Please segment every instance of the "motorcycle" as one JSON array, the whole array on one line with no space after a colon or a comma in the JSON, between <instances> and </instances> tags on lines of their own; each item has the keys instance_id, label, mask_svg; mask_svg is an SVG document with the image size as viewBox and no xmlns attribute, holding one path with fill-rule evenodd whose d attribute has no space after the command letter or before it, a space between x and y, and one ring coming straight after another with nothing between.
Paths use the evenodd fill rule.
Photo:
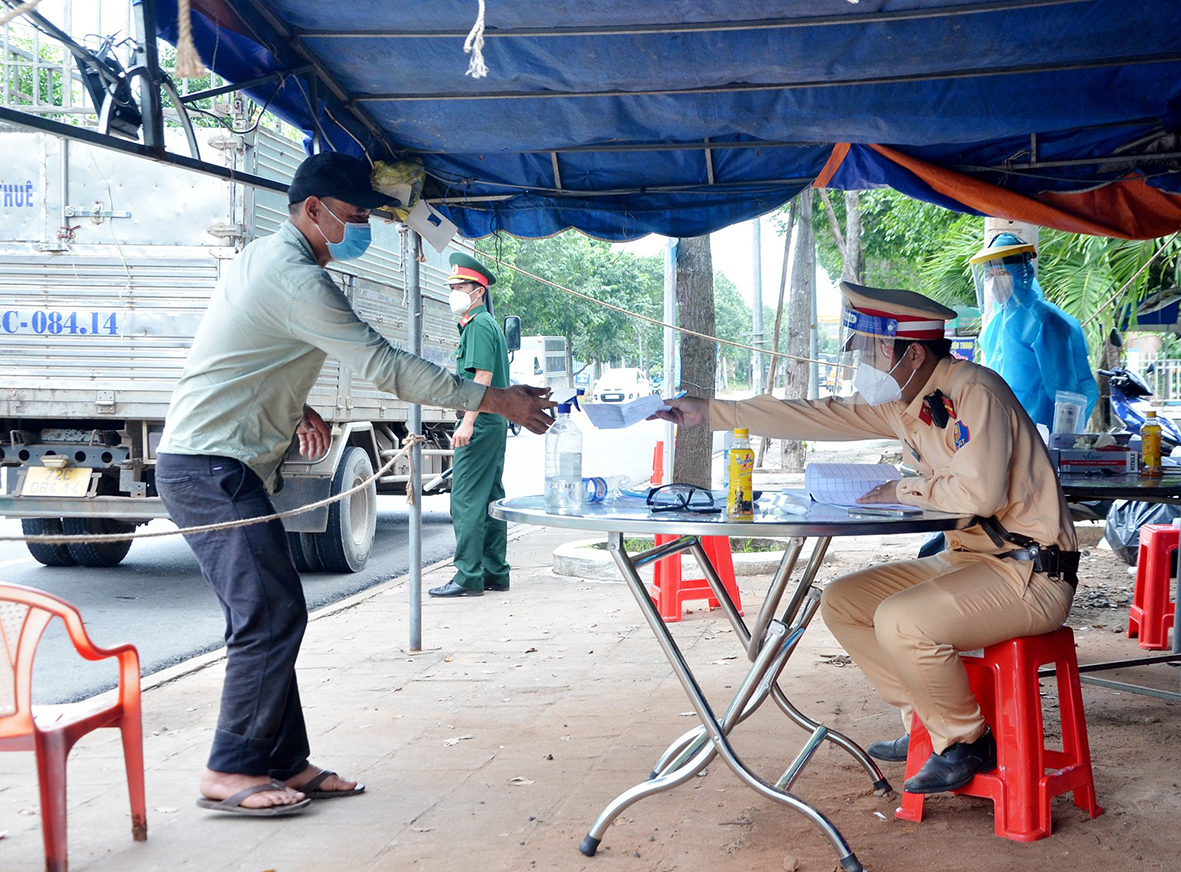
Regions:
<instances>
[{"instance_id":1,"label":"motorcycle","mask_svg":"<svg viewBox=\"0 0 1181 872\"><path fill-rule=\"evenodd\" d=\"M1120 366L1109 370L1099 370L1100 374L1108 377L1112 412L1124 425L1127 430L1138 437L1148 411L1154 408L1147 398L1154 396L1152 389L1138 373ZM1171 420L1158 412L1157 419L1162 429L1161 450L1162 456L1169 456L1176 447L1181 446L1181 432Z\"/></svg>"}]
</instances>

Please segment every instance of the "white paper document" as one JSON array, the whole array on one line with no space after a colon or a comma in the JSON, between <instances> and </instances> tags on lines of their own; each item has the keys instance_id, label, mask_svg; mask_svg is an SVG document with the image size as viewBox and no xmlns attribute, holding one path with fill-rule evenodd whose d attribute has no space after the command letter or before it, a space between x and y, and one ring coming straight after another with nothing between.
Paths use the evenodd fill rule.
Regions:
<instances>
[{"instance_id":1,"label":"white paper document","mask_svg":"<svg viewBox=\"0 0 1181 872\"><path fill-rule=\"evenodd\" d=\"M884 508L917 511L917 507L886 503L858 504L856 500L880 484L901 479L901 475L892 464L879 464L811 463L805 469L805 489L813 500L839 506Z\"/></svg>"},{"instance_id":2,"label":"white paper document","mask_svg":"<svg viewBox=\"0 0 1181 872\"><path fill-rule=\"evenodd\" d=\"M617 429L629 427L649 417L657 411L670 408L660 395L650 395L625 403L580 404L583 411L594 426L600 429Z\"/></svg>"}]
</instances>

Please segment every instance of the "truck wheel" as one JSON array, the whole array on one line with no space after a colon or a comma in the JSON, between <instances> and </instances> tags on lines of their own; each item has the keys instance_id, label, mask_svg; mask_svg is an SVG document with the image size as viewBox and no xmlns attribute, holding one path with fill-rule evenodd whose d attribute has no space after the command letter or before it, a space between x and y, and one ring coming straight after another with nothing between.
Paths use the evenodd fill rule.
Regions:
<instances>
[{"instance_id":1,"label":"truck wheel","mask_svg":"<svg viewBox=\"0 0 1181 872\"><path fill-rule=\"evenodd\" d=\"M85 543L72 543L67 546L74 563L89 567L113 567L119 564L130 550L131 540ZM66 518L62 520L63 531L68 535L89 535L131 533L136 525L111 518L88 518Z\"/></svg>"},{"instance_id":2,"label":"truck wheel","mask_svg":"<svg viewBox=\"0 0 1181 872\"><path fill-rule=\"evenodd\" d=\"M293 559L297 569L301 572L312 572L321 571L323 567L317 551L314 533L288 532L287 535Z\"/></svg>"},{"instance_id":3,"label":"truck wheel","mask_svg":"<svg viewBox=\"0 0 1181 872\"><path fill-rule=\"evenodd\" d=\"M56 567L71 566L75 564L67 545L25 542L32 557L43 565ZM53 518L27 518L21 520L22 532L26 535L63 535L62 519Z\"/></svg>"},{"instance_id":4,"label":"truck wheel","mask_svg":"<svg viewBox=\"0 0 1181 872\"><path fill-rule=\"evenodd\" d=\"M375 538L376 520L376 481L371 481L367 487L342 500L330 505L326 532L315 534L316 551L325 571L340 572L357 572L365 566ZM335 496L354 487L373 475L373 467L367 454L363 449L353 446L345 450L332 482L331 495Z\"/></svg>"}]
</instances>

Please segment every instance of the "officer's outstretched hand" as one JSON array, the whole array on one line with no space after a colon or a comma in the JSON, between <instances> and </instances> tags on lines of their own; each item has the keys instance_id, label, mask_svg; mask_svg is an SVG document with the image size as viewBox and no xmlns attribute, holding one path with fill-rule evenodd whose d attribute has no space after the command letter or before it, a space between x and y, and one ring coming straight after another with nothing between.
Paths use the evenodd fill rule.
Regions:
<instances>
[{"instance_id":1,"label":"officer's outstretched hand","mask_svg":"<svg viewBox=\"0 0 1181 872\"><path fill-rule=\"evenodd\" d=\"M680 426L691 427L709 423L709 400L695 397L683 397L676 399L670 399L665 402L669 409L656 411L648 420L660 419L673 422Z\"/></svg>"},{"instance_id":2,"label":"officer's outstretched hand","mask_svg":"<svg viewBox=\"0 0 1181 872\"><path fill-rule=\"evenodd\" d=\"M524 385L514 385L507 388L487 388L478 410L502 415L509 420L520 424L533 433L542 434L553 424L554 419L544 411L557 405L549 399L550 388L540 388Z\"/></svg>"}]
</instances>

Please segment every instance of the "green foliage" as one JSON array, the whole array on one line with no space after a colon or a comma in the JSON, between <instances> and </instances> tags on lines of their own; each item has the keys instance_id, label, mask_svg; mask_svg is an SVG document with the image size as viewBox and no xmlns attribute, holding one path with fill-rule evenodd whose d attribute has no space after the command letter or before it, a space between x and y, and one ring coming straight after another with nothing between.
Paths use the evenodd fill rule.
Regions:
<instances>
[{"instance_id":1,"label":"green foliage","mask_svg":"<svg viewBox=\"0 0 1181 872\"><path fill-rule=\"evenodd\" d=\"M663 259L658 256L641 257L631 253L612 249L610 245L577 232L568 232L544 240L525 240L501 234L480 240L476 247L535 275L635 313L659 319L663 308ZM498 314L517 314L523 319L523 331L529 335L559 335L567 337L574 357L588 361L602 361L652 369L663 353L660 327L572 296L506 268L499 268L493 292Z\"/></svg>"},{"instance_id":2,"label":"green foliage","mask_svg":"<svg viewBox=\"0 0 1181 872\"><path fill-rule=\"evenodd\" d=\"M716 335L720 338L751 345L752 312L739 293L734 282L722 272L714 270L714 288ZM749 382L751 352L743 348L720 344L720 357L732 362L740 381ZM774 325L774 312L770 321L764 321L768 329Z\"/></svg>"},{"instance_id":3,"label":"green foliage","mask_svg":"<svg viewBox=\"0 0 1181 872\"><path fill-rule=\"evenodd\" d=\"M889 188L863 192L860 198L862 221L862 241L865 258L865 284L879 287L895 287L923 291L920 285L920 266L945 246L945 240L956 237L971 227L979 235L980 219L954 212L910 198ZM815 197L814 202L814 227L817 243L819 264L835 283L842 275L843 262L821 198ZM830 200L843 232L845 225L844 197L838 192L830 192ZM965 302L972 294L970 281L961 291Z\"/></svg>"}]
</instances>

